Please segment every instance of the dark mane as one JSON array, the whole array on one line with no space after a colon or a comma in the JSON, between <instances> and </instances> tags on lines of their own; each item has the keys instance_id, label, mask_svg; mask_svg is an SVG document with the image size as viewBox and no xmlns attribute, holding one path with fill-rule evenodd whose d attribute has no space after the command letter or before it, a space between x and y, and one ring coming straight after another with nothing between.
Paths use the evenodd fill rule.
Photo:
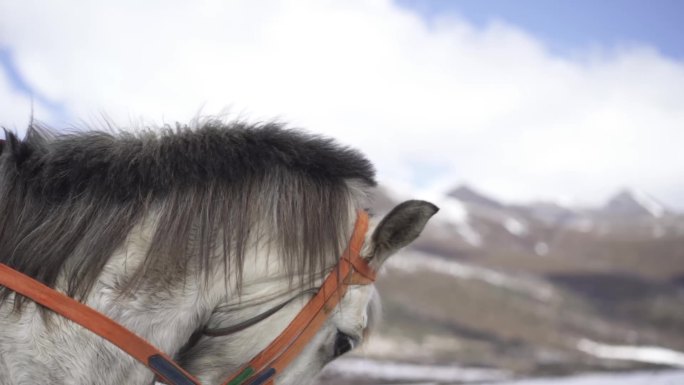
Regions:
<instances>
[{"instance_id":1,"label":"dark mane","mask_svg":"<svg viewBox=\"0 0 684 385\"><path fill-rule=\"evenodd\" d=\"M330 140L286 129L277 124L252 125L209 121L194 127L178 125L161 129L111 133L101 132L58 134L43 128L31 127L23 141L6 131L6 142L0 150L0 261L51 286L55 286L58 274L64 273L67 294L81 299L89 292L110 256L120 247L135 225L152 213L156 216L156 225L145 261L134 275L134 281L147 274L158 274L162 280L184 270L192 263L205 272L216 262L212 255L217 246L224 246L223 263L239 289L245 248L260 226L269 226L273 244L286 263L289 274L308 272L311 277L337 255L346 238L351 193L348 182L353 179L366 186L375 185L373 166L358 152L338 145ZM9 294L1 291L0 301Z\"/></svg>"}]
</instances>

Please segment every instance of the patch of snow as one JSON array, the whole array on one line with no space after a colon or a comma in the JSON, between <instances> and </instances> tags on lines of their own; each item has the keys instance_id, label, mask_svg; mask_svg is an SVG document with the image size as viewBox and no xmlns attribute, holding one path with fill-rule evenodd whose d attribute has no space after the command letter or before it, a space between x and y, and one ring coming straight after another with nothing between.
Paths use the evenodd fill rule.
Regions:
<instances>
[{"instance_id":1,"label":"patch of snow","mask_svg":"<svg viewBox=\"0 0 684 385\"><path fill-rule=\"evenodd\" d=\"M333 361L325 370L341 377L371 379L378 381L389 382L389 381L405 383L418 381L441 382L467 382L500 381L509 379L513 376L507 371L494 369L461 367L456 365L451 366L424 365L372 360L361 358L344 358Z\"/></svg>"},{"instance_id":2,"label":"patch of snow","mask_svg":"<svg viewBox=\"0 0 684 385\"><path fill-rule=\"evenodd\" d=\"M444 211L444 220L448 223L454 226L461 237L472 246L477 247L482 246L482 237L470 224L468 220L469 216L468 210L463 203L456 199L448 197L440 199L437 204L440 208L440 212Z\"/></svg>"},{"instance_id":3,"label":"patch of snow","mask_svg":"<svg viewBox=\"0 0 684 385\"><path fill-rule=\"evenodd\" d=\"M519 236L523 236L527 235L529 231L527 227L524 223L519 220L512 217L508 217L503 221L503 225L507 231L514 235Z\"/></svg>"},{"instance_id":4,"label":"patch of snow","mask_svg":"<svg viewBox=\"0 0 684 385\"><path fill-rule=\"evenodd\" d=\"M436 199L435 203L440 209L440 216L442 220L447 222L451 224L461 224L467 221L468 217L468 212L464 205L459 201L455 199L451 198L444 198L440 199Z\"/></svg>"},{"instance_id":5,"label":"patch of snow","mask_svg":"<svg viewBox=\"0 0 684 385\"><path fill-rule=\"evenodd\" d=\"M478 247L482 246L483 241L482 240L482 236L476 231L472 227L469 223L465 222L457 226L456 227L457 232L462 236L464 240L474 247Z\"/></svg>"},{"instance_id":6,"label":"patch of snow","mask_svg":"<svg viewBox=\"0 0 684 385\"><path fill-rule=\"evenodd\" d=\"M623 360L633 361L653 364L668 365L678 367L684 367L684 353L677 351L655 346L608 345L586 339L582 339L577 344L577 349L585 353L602 359Z\"/></svg>"},{"instance_id":7,"label":"patch of snow","mask_svg":"<svg viewBox=\"0 0 684 385\"><path fill-rule=\"evenodd\" d=\"M547 243L543 242L537 242L534 247L535 253L540 256L544 256L548 255L549 249L549 247Z\"/></svg>"},{"instance_id":8,"label":"patch of snow","mask_svg":"<svg viewBox=\"0 0 684 385\"><path fill-rule=\"evenodd\" d=\"M665 214L666 210L664 206L656 200L645 193L641 191L632 191L633 198L652 215L657 218L661 217Z\"/></svg>"},{"instance_id":9,"label":"patch of snow","mask_svg":"<svg viewBox=\"0 0 684 385\"><path fill-rule=\"evenodd\" d=\"M468 265L462 263L433 256L427 253L411 251L412 252L405 252L390 259L386 263L388 267L411 272L422 270L449 275L462 279L480 280L491 285L527 295L543 302L547 301L554 297L554 291L551 285L544 281L538 278L529 276L516 276L504 274L494 270L472 265Z\"/></svg>"}]
</instances>

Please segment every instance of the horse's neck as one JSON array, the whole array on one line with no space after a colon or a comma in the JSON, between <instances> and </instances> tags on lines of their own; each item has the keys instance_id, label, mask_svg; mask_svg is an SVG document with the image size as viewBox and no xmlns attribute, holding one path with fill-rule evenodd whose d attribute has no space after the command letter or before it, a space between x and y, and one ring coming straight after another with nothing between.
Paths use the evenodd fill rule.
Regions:
<instances>
[{"instance_id":1,"label":"horse's neck","mask_svg":"<svg viewBox=\"0 0 684 385\"><path fill-rule=\"evenodd\" d=\"M219 315L224 326L246 319L279 302L291 294L290 279L285 277L276 258L271 258L262 250L246 257L243 276L243 289L241 298L226 296L226 285L220 269L208 280L210 284L187 277L171 288L163 290L152 281L143 281L139 289L129 295L121 295L120 286L141 262L147 248L149 236L145 231L133 231L123 248L111 257L86 301L87 305L103 313L150 342L169 355L174 356L187 342L195 331L207 323L216 307L221 304L228 310ZM19 314L11 314L11 303L6 303L0 310L0 385L8 385L44 383L87 384L152 384L153 374L118 348L83 328L56 315L52 315L47 325L35 305L30 304ZM260 345L239 343L233 345L235 362L222 362L227 367L240 365L246 357L251 356ZM280 322L279 317L273 317L263 325L272 327L274 336L288 321ZM299 305L293 303L289 312L295 314Z\"/></svg>"},{"instance_id":2,"label":"horse's neck","mask_svg":"<svg viewBox=\"0 0 684 385\"><path fill-rule=\"evenodd\" d=\"M20 314L11 314L12 304L8 302L0 308L0 385L47 383L82 384L150 384L153 379L152 373L118 348L87 330L54 314L46 322L34 304L25 307ZM86 301L86 304L110 317L170 355L174 355L186 342L197 328L205 322L213 307L210 301L213 296L202 295L201 283L190 280L182 280L170 290L155 290L154 282L142 282L141 289L130 295L120 295L120 285L145 255L147 236L133 232L125 246L111 257Z\"/></svg>"}]
</instances>

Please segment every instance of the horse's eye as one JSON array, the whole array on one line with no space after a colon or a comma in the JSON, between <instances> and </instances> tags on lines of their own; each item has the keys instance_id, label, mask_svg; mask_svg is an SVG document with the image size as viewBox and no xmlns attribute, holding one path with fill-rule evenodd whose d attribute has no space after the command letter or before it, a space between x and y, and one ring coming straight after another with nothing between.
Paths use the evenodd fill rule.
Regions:
<instances>
[{"instance_id":1,"label":"horse's eye","mask_svg":"<svg viewBox=\"0 0 684 385\"><path fill-rule=\"evenodd\" d=\"M338 330L335 340L334 349L334 357L338 357L346 353L354 348L355 340L350 336Z\"/></svg>"}]
</instances>

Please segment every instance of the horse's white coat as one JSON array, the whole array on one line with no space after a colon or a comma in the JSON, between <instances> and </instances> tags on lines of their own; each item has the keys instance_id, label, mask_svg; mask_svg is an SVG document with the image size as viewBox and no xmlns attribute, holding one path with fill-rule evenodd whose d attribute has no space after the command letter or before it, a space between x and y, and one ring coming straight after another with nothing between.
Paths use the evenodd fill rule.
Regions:
<instances>
[{"instance_id":1,"label":"horse's white coat","mask_svg":"<svg viewBox=\"0 0 684 385\"><path fill-rule=\"evenodd\" d=\"M226 286L222 271L215 271L206 285L202 280L190 279L177 283L172 290L159 290L159 283L142 281L142 287L131 295L120 296L119 287L141 262L146 251L153 225L149 218L131 233L125 245L112 256L86 301L88 305L112 318L172 356L186 343L194 331L206 324L217 327L231 325L268 309L294 292L276 255L269 255L267 247L255 247L246 258L243 280L243 290L240 298ZM153 376L149 370L113 345L79 326L58 316L52 316L47 324L35 305L29 304L19 313L13 313L11 300L0 307L0 385L31 385L41 383L66 384L152 384ZM227 375L249 360L279 334L301 309L309 297L303 297L257 325L227 337L203 337L198 344L202 350L188 363L188 369L205 384L214 384L226 379ZM336 331L340 330L361 340L368 323L368 307L374 294L373 286L351 288L333 315L304 351L276 381L278 385L307 384L332 357ZM225 312L214 312L218 308L226 308Z\"/></svg>"}]
</instances>

